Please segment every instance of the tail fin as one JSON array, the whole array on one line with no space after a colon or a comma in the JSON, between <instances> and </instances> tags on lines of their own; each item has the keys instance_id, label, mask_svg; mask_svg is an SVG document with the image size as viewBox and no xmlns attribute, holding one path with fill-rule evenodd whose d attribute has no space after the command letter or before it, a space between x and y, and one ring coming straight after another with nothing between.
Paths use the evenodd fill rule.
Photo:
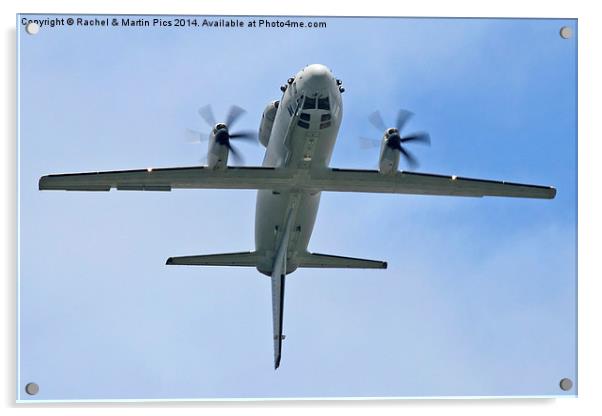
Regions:
<instances>
[{"instance_id":1,"label":"tail fin","mask_svg":"<svg viewBox=\"0 0 602 416\"><path fill-rule=\"evenodd\" d=\"M315 253L306 253L298 256L298 267L307 268L348 268L371 269L387 269L387 262L349 257L330 255Z\"/></svg>"},{"instance_id":2,"label":"tail fin","mask_svg":"<svg viewBox=\"0 0 602 416\"><path fill-rule=\"evenodd\" d=\"M256 252L238 252L236 253L231 253L191 256L169 257L166 262L167 265L186 265L209 266L233 266L256 267L261 258L261 256Z\"/></svg>"}]
</instances>

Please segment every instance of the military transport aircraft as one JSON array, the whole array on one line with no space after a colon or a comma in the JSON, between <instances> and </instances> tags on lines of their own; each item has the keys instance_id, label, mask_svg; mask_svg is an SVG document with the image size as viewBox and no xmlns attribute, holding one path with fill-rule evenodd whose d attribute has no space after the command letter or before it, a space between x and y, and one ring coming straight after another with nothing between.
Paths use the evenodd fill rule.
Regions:
<instances>
[{"instance_id":1,"label":"military transport aircraft","mask_svg":"<svg viewBox=\"0 0 602 416\"><path fill-rule=\"evenodd\" d=\"M249 252L171 257L166 261L170 265L250 266L271 278L274 355L275 369L280 365L283 336L283 308L285 276L300 268L347 268L386 269L387 262L307 252L307 248L316 218L321 192L357 192L481 197L490 196L553 199L557 193L552 187L397 170L402 155L411 167L416 165L415 157L404 147L409 143L430 143L428 133L402 135L401 130L412 113L403 110L399 112L395 127L387 128L379 113L374 113L369 120L382 132L378 170L365 170L330 168L329 164L342 117L342 84L325 65L311 64L302 69L280 87L283 93L280 100L269 103L263 113L259 131L259 142L267 148L262 167L228 167L229 154L237 159L238 155L230 140L254 138L250 132L233 133L229 129L244 110L233 106L224 122L216 122L210 107L199 112L212 128L208 138L207 166L164 168L48 175L39 180L39 190L97 191L122 190L153 191L170 191L177 188L258 189L255 225L255 250Z\"/></svg>"}]
</instances>

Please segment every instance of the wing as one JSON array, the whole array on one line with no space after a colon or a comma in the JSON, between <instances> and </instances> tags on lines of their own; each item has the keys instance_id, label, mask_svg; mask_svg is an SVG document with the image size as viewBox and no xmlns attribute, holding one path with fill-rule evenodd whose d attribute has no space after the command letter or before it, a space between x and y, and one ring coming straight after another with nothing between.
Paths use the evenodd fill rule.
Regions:
<instances>
[{"instance_id":1,"label":"wing","mask_svg":"<svg viewBox=\"0 0 602 416\"><path fill-rule=\"evenodd\" d=\"M409 194L428 195L468 196L476 197L497 196L552 199L557 193L554 187L423 173L401 172L384 175L375 170L323 169L312 171L284 168L256 167L231 167L216 170L205 167L180 167L176 168L142 169L134 170L49 175L39 179L39 190L108 191L112 188L119 190L169 191L173 189L261 189L284 190L296 189L314 192L324 191Z\"/></svg>"},{"instance_id":2,"label":"wing","mask_svg":"<svg viewBox=\"0 0 602 416\"><path fill-rule=\"evenodd\" d=\"M179 167L175 168L167 168L96 172L51 175L40 177L39 184L39 190L103 191L108 191L112 188L119 190L157 191L169 191L176 188L187 189L278 189L288 184L289 176L278 169L262 167L230 167L220 170L216 170L205 167Z\"/></svg>"},{"instance_id":3,"label":"wing","mask_svg":"<svg viewBox=\"0 0 602 416\"><path fill-rule=\"evenodd\" d=\"M430 195L483 197L484 196L497 196L552 199L556 196L556 189L550 186L543 186L491 180L466 178L464 177L400 171L389 175L384 175L375 170L329 169L312 178L313 184L322 191L349 192L384 193Z\"/></svg>"}]
</instances>

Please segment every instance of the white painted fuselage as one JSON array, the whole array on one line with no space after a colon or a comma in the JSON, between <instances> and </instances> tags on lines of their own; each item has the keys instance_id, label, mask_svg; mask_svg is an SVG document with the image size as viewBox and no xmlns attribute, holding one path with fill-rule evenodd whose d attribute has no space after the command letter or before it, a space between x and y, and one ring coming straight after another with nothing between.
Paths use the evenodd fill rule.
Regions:
<instances>
[{"instance_id":1,"label":"white painted fuselage","mask_svg":"<svg viewBox=\"0 0 602 416\"><path fill-rule=\"evenodd\" d=\"M329 164L342 118L342 106L341 93L336 79L328 68L323 65L312 64L299 71L288 86L280 101L263 162L263 166L284 168L304 174L305 171L325 169ZM286 267L286 274L293 272L297 268L296 255L306 252L315 222L320 200L320 193L294 190L283 192L264 190L258 190L255 225L255 238L256 250L265 260L257 267L260 272L267 275L271 275L276 253L283 237L287 222L292 221L288 236ZM298 111L298 121L293 117ZM289 211L293 218L288 220Z\"/></svg>"}]
</instances>

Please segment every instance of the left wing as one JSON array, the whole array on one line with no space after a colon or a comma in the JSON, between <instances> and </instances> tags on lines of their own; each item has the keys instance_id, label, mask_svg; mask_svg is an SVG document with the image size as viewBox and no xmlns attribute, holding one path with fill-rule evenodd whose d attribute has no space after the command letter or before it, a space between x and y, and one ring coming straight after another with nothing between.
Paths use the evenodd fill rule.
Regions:
<instances>
[{"instance_id":1,"label":"left wing","mask_svg":"<svg viewBox=\"0 0 602 416\"><path fill-rule=\"evenodd\" d=\"M382 174L375 170L338 169L334 168L316 175L312 179L313 185L323 191L350 192L385 193L427 195L458 196L480 197L489 196L497 196L552 199L556 196L556 189L550 186L546 186L480 179L475 179L456 176L401 171L391 174Z\"/></svg>"},{"instance_id":2,"label":"left wing","mask_svg":"<svg viewBox=\"0 0 602 416\"><path fill-rule=\"evenodd\" d=\"M172 168L147 169L51 175L40 177L39 190L108 191L112 188L119 190L166 191L177 188L190 189L261 189L284 190L295 189L314 192L326 191L461 196L481 197L486 196L496 196L553 199L557 193L554 187L433 174L400 171L392 174L382 174L375 170L362 170L326 168L313 171L284 168L258 167L229 167L215 170L205 167L180 167Z\"/></svg>"}]
</instances>

